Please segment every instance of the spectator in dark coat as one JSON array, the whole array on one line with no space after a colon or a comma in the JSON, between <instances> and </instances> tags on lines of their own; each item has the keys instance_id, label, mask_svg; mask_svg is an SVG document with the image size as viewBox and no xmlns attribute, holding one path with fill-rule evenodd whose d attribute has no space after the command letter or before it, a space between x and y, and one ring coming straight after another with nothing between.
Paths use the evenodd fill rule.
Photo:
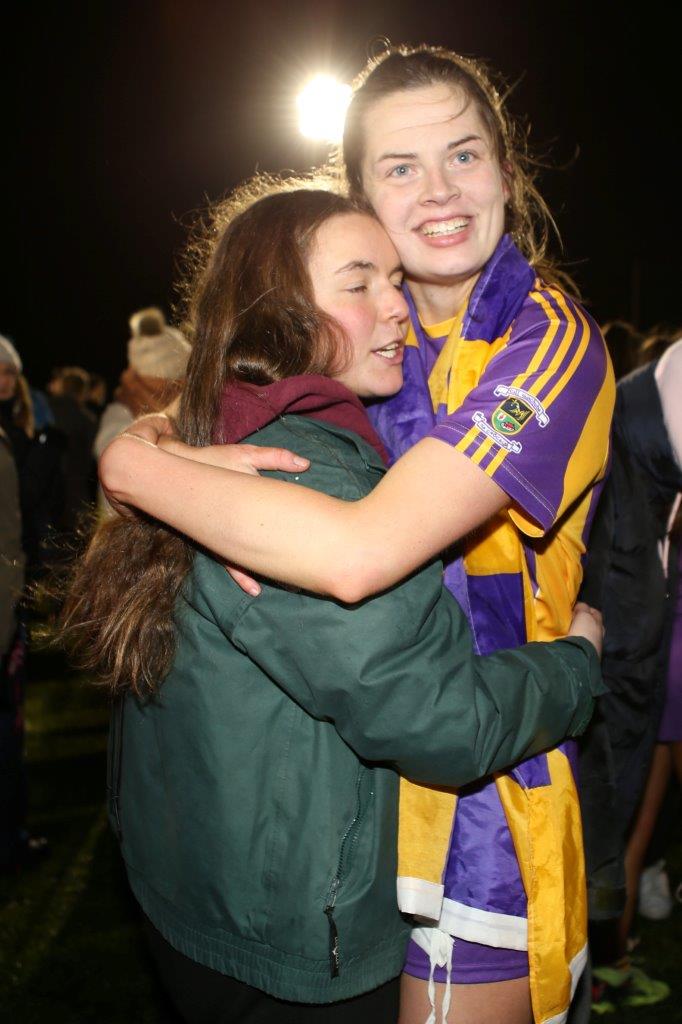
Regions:
<instances>
[{"instance_id":1,"label":"spectator in dark coat","mask_svg":"<svg viewBox=\"0 0 682 1024\"><path fill-rule=\"evenodd\" d=\"M23 707L26 666L26 633L19 610L24 580L24 553L22 545L21 487L18 466L27 469L34 444L32 413L28 387L21 373L21 359L10 341L0 335L0 709L0 870L6 870L47 849L45 837L28 835L24 827L26 808L26 784L23 760Z\"/></svg>"},{"instance_id":2,"label":"spectator in dark coat","mask_svg":"<svg viewBox=\"0 0 682 1024\"><path fill-rule=\"evenodd\" d=\"M63 486L61 468L63 436L46 424L36 428L30 389L22 373L21 358L10 340L0 335L0 427L12 453L18 474L22 529L22 547L26 557L26 567L29 578L39 573L46 557L46 543L60 521L63 505Z\"/></svg>"},{"instance_id":3,"label":"spectator in dark coat","mask_svg":"<svg viewBox=\"0 0 682 1024\"><path fill-rule=\"evenodd\" d=\"M624 956L627 925L621 918L629 894L631 902L637 885L630 877L626 886L625 854L629 836L651 764L663 701L671 606L665 568L660 555L677 494L682 490L681 443L673 425L680 396L669 390L666 376L658 372L665 356L630 373L618 383L614 421L612 473L596 515L581 597L603 610L605 629L602 675L611 693L599 698L591 726L582 741L580 771L592 952L596 963L616 963Z\"/></svg>"},{"instance_id":4,"label":"spectator in dark coat","mask_svg":"<svg viewBox=\"0 0 682 1024\"><path fill-rule=\"evenodd\" d=\"M96 486L96 468L92 452L93 444L97 429L97 419L86 405L89 392L90 381L88 373L79 367L64 367L54 376L49 385L49 401L54 417L55 428L63 435L62 470L64 485L64 502L60 523L61 531L67 535L75 533L80 517L86 508L94 502Z\"/></svg>"}]
</instances>

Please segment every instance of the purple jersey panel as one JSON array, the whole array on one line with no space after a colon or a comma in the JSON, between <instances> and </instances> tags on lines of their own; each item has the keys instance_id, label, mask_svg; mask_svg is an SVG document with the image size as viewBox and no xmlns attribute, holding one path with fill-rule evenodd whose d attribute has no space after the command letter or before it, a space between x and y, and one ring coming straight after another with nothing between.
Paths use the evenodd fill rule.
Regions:
<instances>
[{"instance_id":1,"label":"purple jersey panel","mask_svg":"<svg viewBox=\"0 0 682 1024\"><path fill-rule=\"evenodd\" d=\"M514 846L496 786L491 783L480 783L461 793L457 806L454 829L445 874L445 892L447 898L467 906L495 913L525 917L527 903Z\"/></svg>"},{"instance_id":2,"label":"purple jersey panel","mask_svg":"<svg viewBox=\"0 0 682 1024\"><path fill-rule=\"evenodd\" d=\"M516 503L546 531L552 526L562 501L566 468L575 451L587 417L604 382L607 366L605 349L597 327L584 313L581 321L575 306L566 301L567 308L573 312L575 325L559 312L551 292L541 292L548 310L531 298L527 299L513 327L509 343L489 363L479 382L459 408L449 415L443 407L437 411L437 423L430 435L456 446L477 422L486 433L478 438L491 437L493 443L490 454L481 464L482 469L507 445L504 459L494 473L494 478ZM545 335L550 339L543 357L531 374L527 372ZM596 473L586 459L584 487L588 486ZM505 404L517 401L516 420L506 415ZM519 396L515 380L525 374ZM538 383L546 374L548 379L534 393Z\"/></svg>"}]
</instances>

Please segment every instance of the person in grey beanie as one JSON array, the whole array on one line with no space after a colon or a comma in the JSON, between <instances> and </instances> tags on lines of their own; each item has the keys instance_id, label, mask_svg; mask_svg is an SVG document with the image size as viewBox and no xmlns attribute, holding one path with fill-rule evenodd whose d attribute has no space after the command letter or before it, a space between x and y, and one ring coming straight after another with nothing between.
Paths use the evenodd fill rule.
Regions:
<instances>
[{"instance_id":1,"label":"person in grey beanie","mask_svg":"<svg viewBox=\"0 0 682 1024\"><path fill-rule=\"evenodd\" d=\"M19 482L11 442L5 430L0 425L0 491L2 498L0 505L0 659L4 657L10 647L16 628L16 607L23 588L24 556L21 544L21 516L19 500ZM0 402L13 401L17 378L22 368L20 357L10 340L0 335Z\"/></svg>"},{"instance_id":2,"label":"person in grey beanie","mask_svg":"<svg viewBox=\"0 0 682 1024\"><path fill-rule=\"evenodd\" d=\"M20 356L10 339L0 335L0 729L0 871L11 871L49 850L45 836L31 834L25 829L27 785L23 756L24 728L23 704L26 675L27 636L21 609L27 551L30 563L36 559L39 518L46 507L45 498L51 493L49 462L56 468L56 458L51 444L42 444L35 434L31 399Z\"/></svg>"},{"instance_id":3,"label":"person in grey beanie","mask_svg":"<svg viewBox=\"0 0 682 1024\"><path fill-rule=\"evenodd\" d=\"M24 570L24 556L21 544L21 517L19 501L19 484L11 444L4 430L0 426L0 490L2 497L0 504L0 659L4 658L11 645L16 628L16 607L23 588ZM0 375L3 369L0 363Z\"/></svg>"},{"instance_id":4,"label":"person in grey beanie","mask_svg":"<svg viewBox=\"0 0 682 1024\"><path fill-rule=\"evenodd\" d=\"M46 557L46 542L60 523L64 504L64 490L61 465L63 442L60 434L48 425L36 426L32 396L28 383L23 374L22 360L13 343L0 334L0 428L11 451L18 476L22 526L22 547L26 557L26 569L29 580L39 574Z\"/></svg>"}]
</instances>

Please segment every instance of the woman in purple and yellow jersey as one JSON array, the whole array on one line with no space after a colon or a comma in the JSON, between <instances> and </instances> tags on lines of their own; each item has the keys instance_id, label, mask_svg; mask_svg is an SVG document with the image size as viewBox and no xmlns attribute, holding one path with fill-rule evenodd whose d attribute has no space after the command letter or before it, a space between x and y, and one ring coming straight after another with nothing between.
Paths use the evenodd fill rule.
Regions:
<instances>
[{"instance_id":1,"label":"woman in purple and yellow jersey","mask_svg":"<svg viewBox=\"0 0 682 1024\"><path fill-rule=\"evenodd\" d=\"M357 84L348 114L343 149L349 191L372 206L396 246L404 267L411 325L404 357L405 385L399 394L372 407L373 419L395 463L369 496L351 503L254 475L259 464L228 448L204 450L200 458L226 468L192 475L186 501L153 470L121 498L166 521L247 570L353 603L390 586L439 552L448 551L445 581L468 615L480 654L566 633L581 579L587 532L607 467L615 385L600 331L562 285L544 254L549 214L533 184L519 142L499 96L481 66L442 49L391 49L370 65ZM458 793L402 783L398 892L401 909L422 919L410 947L402 989L401 1024L435 1021L434 1002L452 1024L561 1024L586 959L586 907L581 828L570 743ZM372 289L372 267L346 267L338 285L350 323L363 290ZM154 418L140 423L139 433L154 441L173 428ZM163 436L158 442L189 461L194 450ZM293 468L290 454L274 452L270 466ZM401 359L399 351L376 353L374 358Z\"/></svg>"}]
</instances>

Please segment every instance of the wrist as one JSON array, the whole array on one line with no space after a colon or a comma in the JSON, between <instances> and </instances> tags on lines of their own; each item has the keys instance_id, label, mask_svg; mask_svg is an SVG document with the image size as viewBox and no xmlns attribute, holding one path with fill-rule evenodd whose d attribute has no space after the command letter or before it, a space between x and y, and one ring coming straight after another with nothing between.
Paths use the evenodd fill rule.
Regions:
<instances>
[{"instance_id":1,"label":"wrist","mask_svg":"<svg viewBox=\"0 0 682 1024\"><path fill-rule=\"evenodd\" d=\"M134 434L123 433L113 440L104 451L99 461L98 472L100 481L105 492L115 500L124 503L130 503L133 499L132 490L140 457L146 449L157 447L151 442Z\"/></svg>"},{"instance_id":2,"label":"wrist","mask_svg":"<svg viewBox=\"0 0 682 1024\"><path fill-rule=\"evenodd\" d=\"M554 642L561 644L569 644L580 649L586 655L589 678L589 688L592 696L596 697L608 692L608 688L604 685L601 668L601 659L596 647L589 639L583 636L573 636L568 635Z\"/></svg>"}]
</instances>

